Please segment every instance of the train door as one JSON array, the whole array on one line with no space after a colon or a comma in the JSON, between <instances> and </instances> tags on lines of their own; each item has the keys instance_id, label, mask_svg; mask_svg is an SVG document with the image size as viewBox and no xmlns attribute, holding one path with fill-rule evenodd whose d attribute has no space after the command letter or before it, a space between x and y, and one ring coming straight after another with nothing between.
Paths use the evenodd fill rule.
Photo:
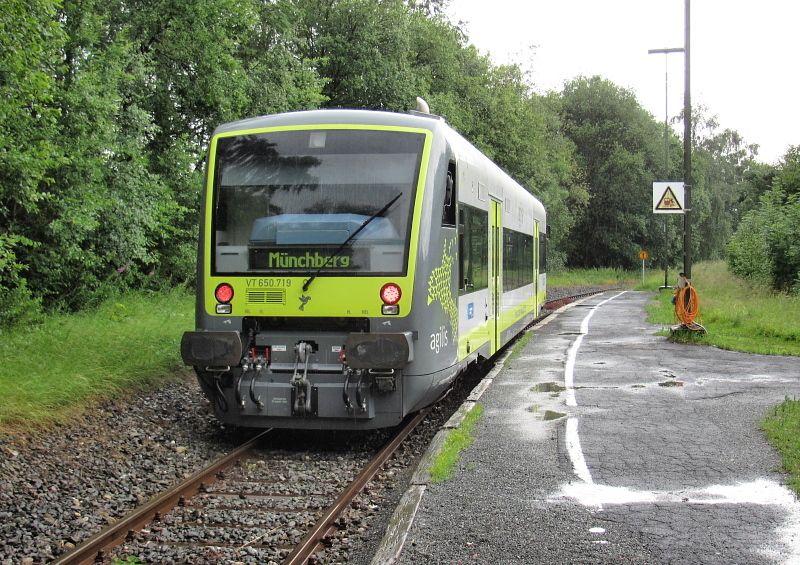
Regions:
<instances>
[{"instance_id":1,"label":"train door","mask_svg":"<svg viewBox=\"0 0 800 565\"><path fill-rule=\"evenodd\" d=\"M494 354L500 347L500 322L502 282L501 278L502 268L502 226L501 203L493 199L490 201L489 226L490 239L489 243L490 253L490 271L489 275L490 313L489 328L491 347L491 353Z\"/></svg>"}]
</instances>

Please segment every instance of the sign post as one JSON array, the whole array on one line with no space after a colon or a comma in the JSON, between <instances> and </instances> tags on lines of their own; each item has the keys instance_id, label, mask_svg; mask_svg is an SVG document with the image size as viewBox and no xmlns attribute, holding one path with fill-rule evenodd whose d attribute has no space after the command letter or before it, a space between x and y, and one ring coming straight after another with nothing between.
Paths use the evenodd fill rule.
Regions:
<instances>
[{"instance_id":1,"label":"sign post","mask_svg":"<svg viewBox=\"0 0 800 565\"><path fill-rule=\"evenodd\" d=\"M639 258L641 259L642 263L642 285L644 285L645 275L645 261L650 258L649 257L649 252L646 250L641 250L639 253Z\"/></svg>"},{"instance_id":2,"label":"sign post","mask_svg":"<svg viewBox=\"0 0 800 565\"><path fill-rule=\"evenodd\" d=\"M684 198L685 192L685 187L683 182L669 181L667 182L653 182L653 213L658 214L685 214ZM668 276L667 272L668 268L668 246L669 244L666 227L667 225L665 216L665 232L664 236L665 240L664 281L664 286L660 289L668 289Z\"/></svg>"}]
</instances>

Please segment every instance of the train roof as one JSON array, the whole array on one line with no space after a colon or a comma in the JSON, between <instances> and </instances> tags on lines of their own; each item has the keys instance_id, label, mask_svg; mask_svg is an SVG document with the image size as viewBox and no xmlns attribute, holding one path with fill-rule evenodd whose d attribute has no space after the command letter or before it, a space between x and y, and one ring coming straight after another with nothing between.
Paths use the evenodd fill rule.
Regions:
<instances>
[{"instance_id":1,"label":"train roof","mask_svg":"<svg viewBox=\"0 0 800 565\"><path fill-rule=\"evenodd\" d=\"M428 129L435 129L435 124L445 125L445 121L441 117L430 114L410 113L403 113L369 110L327 109L320 110L298 111L250 118L220 125L213 134L225 133L244 130L295 125L354 124L375 125L405 127L416 127Z\"/></svg>"}]
</instances>

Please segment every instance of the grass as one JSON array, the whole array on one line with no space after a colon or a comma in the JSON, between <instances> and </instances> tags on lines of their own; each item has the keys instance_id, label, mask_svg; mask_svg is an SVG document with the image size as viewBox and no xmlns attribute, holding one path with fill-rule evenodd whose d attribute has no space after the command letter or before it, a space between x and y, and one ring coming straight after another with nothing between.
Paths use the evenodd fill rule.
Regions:
<instances>
[{"instance_id":1,"label":"grass","mask_svg":"<svg viewBox=\"0 0 800 565\"><path fill-rule=\"evenodd\" d=\"M547 274L547 279L549 287L598 286L615 286L638 290L653 290L664 284L664 270L645 269L644 276L641 270L628 271L612 268L598 268L596 269L576 269L551 273ZM677 272L674 277L677 278Z\"/></svg>"},{"instance_id":2,"label":"grass","mask_svg":"<svg viewBox=\"0 0 800 565\"><path fill-rule=\"evenodd\" d=\"M596 269L578 269L548 273L547 278L548 286L553 287L592 286L599 286L616 285L628 287L636 286L641 280L641 273L610 268L600 268Z\"/></svg>"},{"instance_id":3,"label":"grass","mask_svg":"<svg viewBox=\"0 0 800 565\"><path fill-rule=\"evenodd\" d=\"M709 332L704 335L687 335L674 338L683 341L711 345L725 349L759 354L800 356L800 297L774 292L765 287L748 283L731 275L724 262L705 262L694 265L692 282L697 291L700 303L699 321ZM671 300L672 292L661 292L656 301L648 307L649 318L651 322L668 325L677 324Z\"/></svg>"},{"instance_id":4,"label":"grass","mask_svg":"<svg viewBox=\"0 0 800 565\"><path fill-rule=\"evenodd\" d=\"M449 480L454 474L460 453L474 442L473 430L476 423L480 418L484 410L483 404L475 404L471 411L467 413L461 424L456 428L450 431L445 440L442 450L435 459L430 470L431 480L435 483Z\"/></svg>"},{"instance_id":5,"label":"grass","mask_svg":"<svg viewBox=\"0 0 800 565\"><path fill-rule=\"evenodd\" d=\"M768 416L760 424L768 439L781 453L783 470L790 475L788 483L795 493L800 497L800 400L787 398L783 403L772 409Z\"/></svg>"},{"instance_id":6,"label":"grass","mask_svg":"<svg viewBox=\"0 0 800 565\"><path fill-rule=\"evenodd\" d=\"M38 326L21 326L2 331L0 343L0 429L8 430L21 425L37 425L57 423L80 412L94 401L119 397L171 379L183 365L180 359L180 340L183 332L194 327L194 296L182 288L158 293L131 293L108 301L95 310L74 314L62 314L51 316Z\"/></svg>"}]
</instances>

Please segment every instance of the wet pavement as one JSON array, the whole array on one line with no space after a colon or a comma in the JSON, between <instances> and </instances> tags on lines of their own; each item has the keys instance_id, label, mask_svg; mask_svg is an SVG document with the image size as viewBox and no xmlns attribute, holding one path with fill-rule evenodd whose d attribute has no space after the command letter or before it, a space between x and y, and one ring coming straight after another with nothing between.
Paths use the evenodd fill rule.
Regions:
<instances>
[{"instance_id":1,"label":"wet pavement","mask_svg":"<svg viewBox=\"0 0 800 565\"><path fill-rule=\"evenodd\" d=\"M800 564L800 502L783 486L778 455L757 427L769 409L788 397L800 397L800 358L740 354L707 347L671 343L654 333L662 328L645 322L645 306L652 297L650 293L612 291L577 303L547 319L517 357L509 359L480 399L486 410L476 426L474 444L464 452L453 480L423 486L424 493L398 560L400 564L459 563Z\"/></svg>"}]
</instances>

